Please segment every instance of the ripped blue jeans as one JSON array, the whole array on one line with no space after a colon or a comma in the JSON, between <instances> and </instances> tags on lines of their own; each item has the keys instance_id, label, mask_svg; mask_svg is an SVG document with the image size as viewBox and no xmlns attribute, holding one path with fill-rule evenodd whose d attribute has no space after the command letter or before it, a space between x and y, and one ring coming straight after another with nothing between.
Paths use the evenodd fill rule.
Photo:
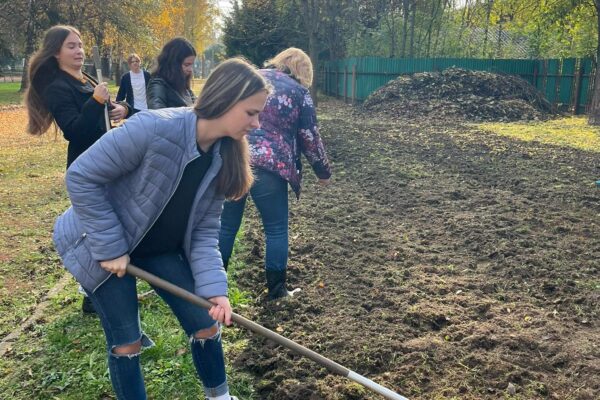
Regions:
<instances>
[{"instance_id":1,"label":"ripped blue jeans","mask_svg":"<svg viewBox=\"0 0 600 400\"><path fill-rule=\"evenodd\" d=\"M145 400L146 396L142 372L140 365L140 353L121 355L114 352L115 347L141 342L142 349L155 345L141 330L135 278L129 275L119 278L114 274L93 293L87 292L99 317L106 336L109 370L112 386L119 400ZM225 394L228 390L220 332L220 326L215 335L205 340L193 338L196 332L213 327L216 323L205 310L158 288L153 287L157 294L168 304L180 323L191 343L191 352L195 368L203 384L206 395L214 397ZM150 257L131 259L133 264L190 292L194 293L194 282L189 263L181 251Z\"/></svg>"}]
</instances>

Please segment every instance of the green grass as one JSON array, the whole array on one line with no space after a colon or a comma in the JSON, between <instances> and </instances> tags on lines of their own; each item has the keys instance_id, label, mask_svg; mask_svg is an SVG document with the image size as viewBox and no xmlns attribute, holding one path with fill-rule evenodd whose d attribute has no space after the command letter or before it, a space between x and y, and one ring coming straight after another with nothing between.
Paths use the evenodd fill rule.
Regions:
<instances>
[{"instance_id":1,"label":"green grass","mask_svg":"<svg viewBox=\"0 0 600 400\"><path fill-rule=\"evenodd\" d=\"M21 104L23 98L23 94L19 92L20 86L20 82L0 82L0 106L6 105ZM113 99L115 98L118 91L118 87L116 85L114 81L110 81L108 87Z\"/></svg>"},{"instance_id":2,"label":"green grass","mask_svg":"<svg viewBox=\"0 0 600 400\"><path fill-rule=\"evenodd\" d=\"M490 123L480 124L476 125L483 129L505 136L525 141L532 141L559 146L570 147L589 151L600 152L600 128L588 125L586 117L569 117L539 122Z\"/></svg>"},{"instance_id":3,"label":"green grass","mask_svg":"<svg viewBox=\"0 0 600 400\"><path fill-rule=\"evenodd\" d=\"M20 104L22 100L22 95L19 91L20 87L20 82L0 82L0 106L5 105Z\"/></svg>"},{"instance_id":4,"label":"green grass","mask_svg":"<svg viewBox=\"0 0 600 400\"><path fill-rule=\"evenodd\" d=\"M0 82L0 106L8 105L21 104L23 99L23 94L19 92L20 86L20 82ZM112 99L116 98L117 93L119 89L115 81L109 81L108 88ZM193 89L195 94L198 95L199 92L203 85L204 80L199 79L195 79L193 82Z\"/></svg>"},{"instance_id":5,"label":"green grass","mask_svg":"<svg viewBox=\"0 0 600 400\"><path fill-rule=\"evenodd\" d=\"M82 315L80 311L80 296L77 292L77 286L74 282L52 299L44 321L34 326L32 330L21 336L11 351L0 362L0 399L87 399L95 398L110 399L114 398L107 370L104 336L96 318ZM153 295L144 298L140 303L143 330L155 341L156 346L145 351L142 356L142 366L149 397L155 399L182 399L203 398L203 392L195 371L188 348L187 338L170 310L158 296ZM253 378L228 366L227 371L232 394L248 399L254 398ZM224 329L223 338L227 361L245 348L246 340L240 328L229 327ZM236 309L249 302L247 296L236 288L235 282L232 282L232 303ZM139 294L149 290L147 283L139 283Z\"/></svg>"}]
</instances>

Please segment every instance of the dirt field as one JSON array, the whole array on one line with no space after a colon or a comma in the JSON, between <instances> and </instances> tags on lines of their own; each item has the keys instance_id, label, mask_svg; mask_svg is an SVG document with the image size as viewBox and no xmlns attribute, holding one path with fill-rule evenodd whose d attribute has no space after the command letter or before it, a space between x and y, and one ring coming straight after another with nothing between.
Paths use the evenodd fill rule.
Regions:
<instances>
[{"instance_id":1,"label":"dirt field","mask_svg":"<svg viewBox=\"0 0 600 400\"><path fill-rule=\"evenodd\" d=\"M264 302L262 266L263 246L261 228L253 217L245 222L250 235L246 258L251 267L239 273L238 283L259 298L258 306L238 311L274 330L411 399L600 399L600 332L598 322L600 298L599 260L600 256L600 190L592 184L600 175L597 153L519 141L476 130L454 121L387 120L359 114L340 102L320 103L322 131L334 168L333 186L318 189L310 168L306 169L305 191L300 202L293 202L291 214L290 282L304 289L299 297L273 305ZM256 374L260 399L381 399L345 378L332 376L316 364L253 336L248 347L232 360L236 366Z\"/></svg>"}]
</instances>

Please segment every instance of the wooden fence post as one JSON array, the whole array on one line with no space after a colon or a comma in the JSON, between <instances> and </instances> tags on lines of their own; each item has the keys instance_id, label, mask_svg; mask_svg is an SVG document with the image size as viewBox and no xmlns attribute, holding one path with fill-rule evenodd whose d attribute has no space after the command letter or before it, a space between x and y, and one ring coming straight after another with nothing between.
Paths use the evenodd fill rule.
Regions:
<instances>
[{"instance_id":1,"label":"wooden fence post","mask_svg":"<svg viewBox=\"0 0 600 400\"><path fill-rule=\"evenodd\" d=\"M584 63L582 59L577 59L578 65L575 76L575 83L574 98L572 102L574 106L573 107L573 115L578 115L579 113L580 96L581 90L582 79L583 69Z\"/></svg>"},{"instance_id":2,"label":"wooden fence post","mask_svg":"<svg viewBox=\"0 0 600 400\"><path fill-rule=\"evenodd\" d=\"M544 95L546 94L545 90L546 90L547 77L548 73L548 60L543 60L542 67L542 85L541 91Z\"/></svg>"},{"instance_id":3,"label":"wooden fence post","mask_svg":"<svg viewBox=\"0 0 600 400\"><path fill-rule=\"evenodd\" d=\"M328 66L324 68L325 81L324 86L324 90L326 95L329 95L329 71Z\"/></svg>"},{"instance_id":4,"label":"wooden fence post","mask_svg":"<svg viewBox=\"0 0 600 400\"><path fill-rule=\"evenodd\" d=\"M597 63L596 65L592 64L592 66L589 72L589 74L585 74L589 77L588 81L588 85L587 96L585 107L585 113L587 114L590 110L592 103L594 93L596 74L596 70L598 67Z\"/></svg>"},{"instance_id":5,"label":"wooden fence post","mask_svg":"<svg viewBox=\"0 0 600 400\"><path fill-rule=\"evenodd\" d=\"M348 70L347 66L345 66L344 73L344 88L343 93L344 91L344 103L347 103L347 97L348 99L347 92L347 88L348 74Z\"/></svg>"},{"instance_id":6,"label":"wooden fence post","mask_svg":"<svg viewBox=\"0 0 600 400\"><path fill-rule=\"evenodd\" d=\"M356 102L356 64L353 64L352 69L352 104L355 104Z\"/></svg>"},{"instance_id":7,"label":"wooden fence post","mask_svg":"<svg viewBox=\"0 0 600 400\"><path fill-rule=\"evenodd\" d=\"M555 81L554 93L555 99L556 109L558 110L559 109L560 101L560 87L563 77L563 67L564 59L560 59L557 74L558 75Z\"/></svg>"}]
</instances>

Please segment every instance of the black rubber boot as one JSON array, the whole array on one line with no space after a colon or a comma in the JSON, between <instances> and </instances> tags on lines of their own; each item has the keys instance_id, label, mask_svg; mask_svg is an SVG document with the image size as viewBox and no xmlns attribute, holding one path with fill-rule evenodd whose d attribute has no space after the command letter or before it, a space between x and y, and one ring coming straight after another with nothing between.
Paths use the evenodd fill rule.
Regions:
<instances>
[{"instance_id":1,"label":"black rubber boot","mask_svg":"<svg viewBox=\"0 0 600 400\"><path fill-rule=\"evenodd\" d=\"M286 276L287 270L266 270L266 276L268 292L268 299L273 300L285 297L292 296L301 289L295 289L289 292L286 287Z\"/></svg>"},{"instance_id":2,"label":"black rubber boot","mask_svg":"<svg viewBox=\"0 0 600 400\"><path fill-rule=\"evenodd\" d=\"M83 297L82 306L82 312L89 315L92 314L96 314L96 311L89 297L85 296Z\"/></svg>"}]
</instances>

